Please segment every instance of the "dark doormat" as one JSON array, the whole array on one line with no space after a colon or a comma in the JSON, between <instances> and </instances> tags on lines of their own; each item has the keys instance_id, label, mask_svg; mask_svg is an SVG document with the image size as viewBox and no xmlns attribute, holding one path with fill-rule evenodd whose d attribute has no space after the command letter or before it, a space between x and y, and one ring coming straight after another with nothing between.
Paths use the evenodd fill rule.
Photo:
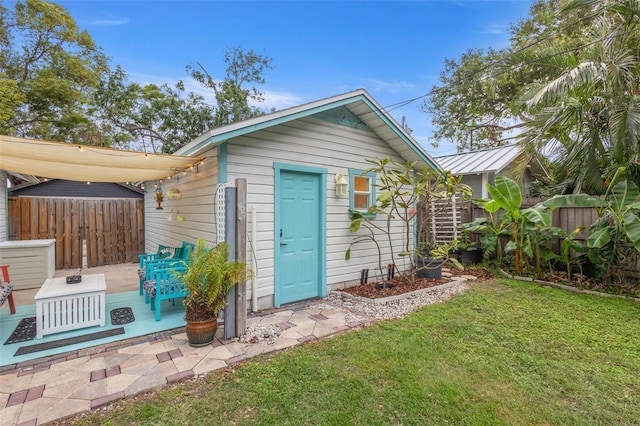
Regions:
<instances>
[{"instance_id":1,"label":"dark doormat","mask_svg":"<svg viewBox=\"0 0 640 426\"><path fill-rule=\"evenodd\" d=\"M36 336L36 317L29 317L27 318L23 318L18 324L13 332L5 342L4 345L12 344L26 341L33 340Z\"/></svg>"},{"instance_id":2,"label":"dark doormat","mask_svg":"<svg viewBox=\"0 0 640 426\"><path fill-rule=\"evenodd\" d=\"M111 323L113 325L122 325L130 323L136 320L135 319L132 309L129 307L125 307L123 308L117 308L110 311Z\"/></svg>"},{"instance_id":3,"label":"dark doormat","mask_svg":"<svg viewBox=\"0 0 640 426\"><path fill-rule=\"evenodd\" d=\"M60 347L89 341L113 336L126 333L123 327L119 327L119 328L97 332L80 336L49 342L20 347L13 356L23 355L45 350L54 349Z\"/></svg>"}]
</instances>

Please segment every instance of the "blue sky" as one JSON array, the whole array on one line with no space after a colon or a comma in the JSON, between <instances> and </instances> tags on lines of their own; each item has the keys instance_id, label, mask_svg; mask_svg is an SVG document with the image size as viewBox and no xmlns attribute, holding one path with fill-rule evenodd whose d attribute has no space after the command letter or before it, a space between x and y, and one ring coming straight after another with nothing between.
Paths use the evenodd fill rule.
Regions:
<instances>
[{"instance_id":1,"label":"blue sky","mask_svg":"<svg viewBox=\"0 0 640 426\"><path fill-rule=\"evenodd\" d=\"M274 69L265 74L266 84L259 88L267 94L263 107L281 109L361 88L365 89L384 107L422 96L437 83L445 58L457 58L469 48L502 48L508 45L508 26L526 17L532 2L528 0L374 1L127 1L59 1L70 13L81 29L86 29L111 60L111 66L121 65L131 80L142 83L173 84L179 80L185 81L189 90L212 97L191 80L185 70L185 65L200 62L215 79L223 78L225 70L223 56L226 49L235 46L271 57ZM414 137L434 156L455 153L453 145L443 145L436 149L428 143L432 130L429 116L420 111L421 99L390 112L399 123L404 115Z\"/></svg>"}]
</instances>

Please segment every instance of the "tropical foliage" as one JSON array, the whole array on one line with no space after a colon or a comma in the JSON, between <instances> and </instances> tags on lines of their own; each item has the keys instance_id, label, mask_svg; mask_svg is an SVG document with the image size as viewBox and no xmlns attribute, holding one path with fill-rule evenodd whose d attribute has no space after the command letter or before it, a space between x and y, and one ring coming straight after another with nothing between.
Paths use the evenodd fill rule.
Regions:
<instances>
[{"instance_id":1,"label":"tropical foliage","mask_svg":"<svg viewBox=\"0 0 640 426\"><path fill-rule=\"evenodd\" d=\"M496 176L495 186L489 185L488 189L492 199L475 201L486 211L487 216L476 218L473 222L462 225L467 232L481 232L481 241L488 255L495 254L499 266L512 268L517 275L531 274L538 278L544 278L546 273L554 270L559 263L563 264L570 277L575 266L597 279L609 283L620 284L633 279L631 271L640 254L640 190L633 182L625 178L625 169L620 169L614 176L612 184L603 197L595 197L585 194L557 195L533 207L522 209L522 198L517 182L502 175ZM574 207L595 208L598 214L597 220L589 226L586 240L583 244L576 239L584 229L583 225L569 232L552 225L551 218L554 210L561 207ZM559 242L559 253L552 251L552 244ZM503 253L514 256L507 261L503 257ZM504 238L507 243L502 247Z\"/></svg>"},{"instance_id":2,"label":"tropical foliage","mask_svg":"<svg viewBox=\"0 0 640 426\"><path fill-rule=\"evenodd\" d=\"M186 271L181 278L189 292L183 303L185 307L185 320L190 321L201 321L216 318L218 314L225 305L225 297L237 283L245 280L248 272L246 263L228 259L228 243L222 242L209 249L204 239L199 239L196 248L192 253L189 262L185 263Z\"/></svg>"},{"instance_id":3,"label":"tropical foliage","mask_svg":"<svg viewBox=\"0 0 640 426\"><path fill-rule=\"evenodd\" d=\"M560 70L560 74L552 81L531 84L521 98L523 110L531 119L522 138L530 157L544 153L555 158L559 192L601 194L605 192L618 168L626 166L629 179L640 185L640 47L640 3L636 0L621 1L607 0L574 0L565 7L564 11L579 10L595 15L587 37L590 42L577 51L559 51L556 45L544 45L522 53L517 57L524 62L535 56L539 65Z\"/></svg>"},{"instance_id":4,"label":"tropical foliage","mask_svg":"<svg viewBox=\"0 0 640 426\"><path fill-rule=\"evenodd\" d=\"M621 282L625 280L626 269L631 267L630 262L635 260L634 254L640 254L640 191L634 183L623 178L625 170L621 168L614 176L614 180L602 199L585 196L580 194L572 196L555 196L542 204L547 207L555 208L567 205L597 208L598 218L590 227L585 250L589 260L594 268L593 274L602 279L615 282Z\"/></svg>"},{"instance_id":5,"label":"tropical foliage","mask_svg":"<svg viewBox=\"0 0 640 426\"><path fill-rule=\"evenodd\" d=\"M559 49L572 49L582 43L584 34L591 21L590 16L582 16L576 11L557 13L565 0L538 0L533 2L528 17L510 27L511 43L509 47L499 50L491 48L483 49L469 49L457 59L446 58L440 77L440 83L433 87L422 106L422 110L429 114L435 129L431 142L436 147L442 142L452 142L456 144L459 152L498 146L509 143L529 121L529 117L518 106L518 95L532 82L544 82L556 78L562 71L553 67L539 66L537 58L514 61L512 55L528 51L539 44L541 40L549 40Z\"/></svg>"}]
</instances>

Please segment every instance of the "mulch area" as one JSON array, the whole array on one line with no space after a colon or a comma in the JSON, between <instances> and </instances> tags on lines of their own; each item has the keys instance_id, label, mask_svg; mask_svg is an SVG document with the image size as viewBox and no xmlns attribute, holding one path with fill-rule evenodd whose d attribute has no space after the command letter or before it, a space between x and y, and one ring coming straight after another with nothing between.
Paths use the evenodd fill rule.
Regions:
<instances>
[{"instance_id":1,"label":"mulch area","mask_svg":"<svg viewBox=\"0 0 640 426\"><path fill-rule=\"evenodd\" d=\"M341 291L357 296L373 299L394 296L451 282L450 277L444 277L439 279L423 278L413 276L403 280L401 277L396 277L386 283L390 285L386 285L384 289L378 282L372 282L343 289ZM494 277L492 273L484 269L476 268L465 268L464 270L450 269L452 270L445 270L453 275L451 276L471 275L475 276L480 280L490 279Z\"/></svg>"},{"instance_id":2,"label":"mulch area","mask_svg":"<svg viewBox=\"0 0 640 426\"><path fill-rule=\"evenodd\" d=\"M640 298L640 280L636 280L634 285L634 278L630 277L627 283L617 284L608 283L591 278L578 273L573 273L570 280L566 272L562 271L555 271L552 273L548 273L542 278L543 280L574 287L581 289L631 297Z\"/></svg>"}]
</instances>

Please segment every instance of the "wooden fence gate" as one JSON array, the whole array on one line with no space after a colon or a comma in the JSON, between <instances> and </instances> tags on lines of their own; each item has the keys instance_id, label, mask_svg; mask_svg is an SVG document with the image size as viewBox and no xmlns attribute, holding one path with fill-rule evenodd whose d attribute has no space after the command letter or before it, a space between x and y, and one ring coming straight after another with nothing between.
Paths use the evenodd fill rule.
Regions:
<instances>
[{"instance_id":1,"label":"wooden fence gate","mask_svg":"<svg viewBox=\"0 0 640 426\"><path fill-rule=\"evenodd\" d=\"M91 267L113 264L137 262L139 254L144 252L144 201L140 199L70 199L23 197L9 197L9 240L55 239L55 269L83 268L83 257L86 256L86 266Z\"/></svg>"}]
</instances>

